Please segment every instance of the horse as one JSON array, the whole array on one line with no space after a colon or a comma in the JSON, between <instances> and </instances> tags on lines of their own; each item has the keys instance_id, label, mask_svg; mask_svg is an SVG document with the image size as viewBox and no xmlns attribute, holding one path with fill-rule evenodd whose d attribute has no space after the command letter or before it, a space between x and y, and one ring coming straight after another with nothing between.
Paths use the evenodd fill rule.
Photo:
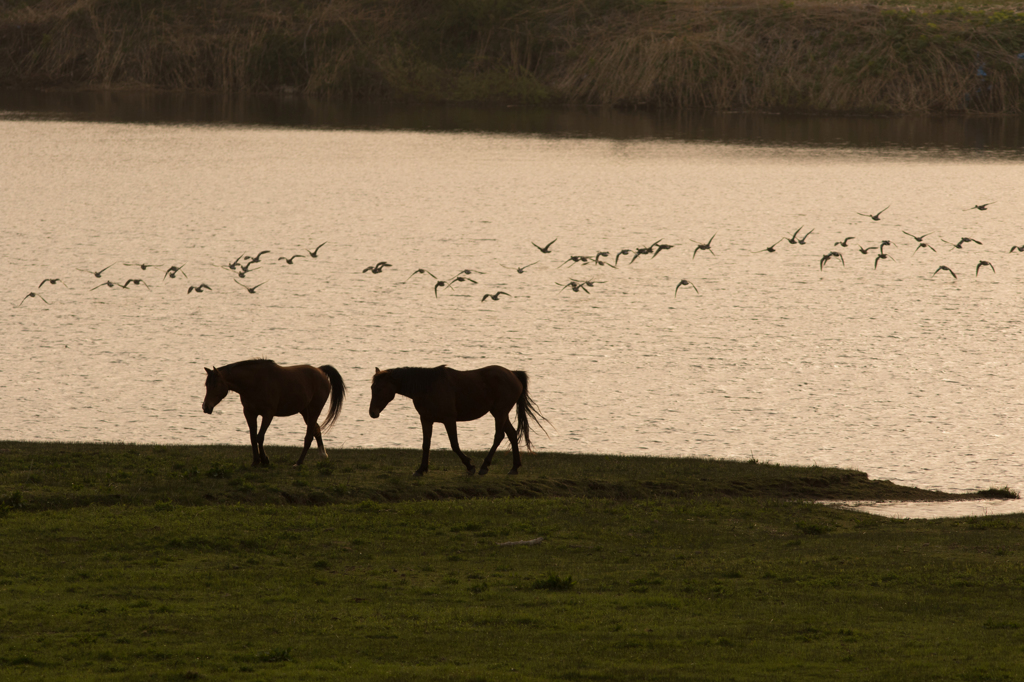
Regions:
<instances>
[{"instance_id":1,"label":"horse","mask_svg":"<svg viewBox=\"0 0 1024 682\"><path fill-rule=\"evenodd\" d=\"M294 467L302 464L314 438L323 457L328 458L321 435L328 431L339 416L346 390L341 374L331 365L316 367L310 365L280 366L270 359L252 359L226 365L219 368L206 368L206 395L202 404L203 411L207 414L232 390L238 393L241 399L244 415L249 427L253 456L252 466L269 466L269 460L264 449L264 436L273 418L301 413L306 423L304 447ZM329 395L331 400L327 416L319 427L317 421ZM257 416L262 416L262 424L257 431Z\"/></svg>"},{"instance_id":2,"label":"horse","mask_svg":"<svg viewBox=\"0 0 1024 682\"><path fill-rule=\"evenodd\" d=\"M403 367L382 371L376 367L371 386L370 417L376 419L397 393L411 399L420 417L423 435L422 462L414 476L421 476L427 472L432 429L435 421L445 426L452 449L466 467L468 474L473 475L475 468L470 458L464 455L459 446L456 422L478 420L489 412L495 419L495 433L493 443L479 470L480 475L486 474L499 444L506 435L511 443L513 462L509 475L516 475L522 464L519 449L520 439L532 453L529 429L529 418L543 429L535 404L529 395L527 374L522 371L514 371L495 365L469 371L458 371L443 365L433 368ZM514 406L517 414L517 428L513 429L508 414Z\"/></svg>"}]
</instances>

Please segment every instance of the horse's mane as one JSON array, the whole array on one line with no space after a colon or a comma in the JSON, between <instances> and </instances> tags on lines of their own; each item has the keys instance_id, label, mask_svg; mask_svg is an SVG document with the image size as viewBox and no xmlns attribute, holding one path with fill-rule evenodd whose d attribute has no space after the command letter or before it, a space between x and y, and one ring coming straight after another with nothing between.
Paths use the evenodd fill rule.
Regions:
<instances>
[{"instance_id":1,"label":"horse's mane","mask_svg":"<svg viewBox=\"0 0 1024 682\"><path fill-rule=\"evenodd\" d=\"M386 373L400 394L408 396L418 395L431 389L438 380L443 376L446 365L442 365L433 368L413 367L404 367L388 369Z\"/></svg>"},{"instance_id":2,"label":"horse's mane","mask_svg":"<svg viewBox=\"0 0 1024 682\"><path fill-rule=\"evenodd\" d=\"M242 368L254 365L266 364L275 365L276 361L266 358L254 358L225 365L219 368L220 370Z\"/></svg>"}]
</instances>

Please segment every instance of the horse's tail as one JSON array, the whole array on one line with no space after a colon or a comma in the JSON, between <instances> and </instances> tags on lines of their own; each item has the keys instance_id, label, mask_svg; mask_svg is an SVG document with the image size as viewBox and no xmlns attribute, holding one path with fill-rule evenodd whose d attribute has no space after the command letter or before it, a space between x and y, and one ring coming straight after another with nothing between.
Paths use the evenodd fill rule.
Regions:
<instances>
[{"instance_id":1,"label":"horse's tail","mask_svg":"<svg viewBox=\"0 0 1024 682\"><path fill-rule=\"evenodd\" d=\"M513 373L523 386L523 390L517 402L517 424L516 433L517 441L523 442L532 453L532 446L529 433L529 419L533 419L536 424L546 433L541 420L548 421L538 413L534 400L528 394L528 378L525 371L513 371Z\"/></svg>"},{"instance_id":2,"label":"horse's tail","mask_svg":"<svg viewBox=\"0 0 1024 682\"><path fill-rule=\"evenodd\" d=\"M318 368L326 374L330 381L331 387L331 400L329 410L323 422L320 427L322 433L327 432L338 418L346 392L346 387L340 374L332 365L325 365Z\"/></svg>"}]
</instances>

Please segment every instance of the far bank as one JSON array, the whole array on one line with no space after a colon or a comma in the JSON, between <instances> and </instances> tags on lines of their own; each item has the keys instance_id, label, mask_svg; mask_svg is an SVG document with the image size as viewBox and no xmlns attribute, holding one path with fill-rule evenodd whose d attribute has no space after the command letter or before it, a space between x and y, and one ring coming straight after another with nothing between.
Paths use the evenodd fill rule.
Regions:
<instances>
[{"instance_id":1,"label":"far bank","mask_svg":"<svg viewBox=\"0 0 1024 682\"><path fill-rule=\"evenodd\" d=\"M0 86L26 88L142 89L234 93L279 93L390 102L441 102L691 110L877 114L944 113L1021 114L1024 104L1024 14L1002 8L924 3L914 5L808 2L671 2L498 0L288 3L283 0L162 4L59 0L50 3L30 2L0 8Z\"/></svg>"}]
</instances>

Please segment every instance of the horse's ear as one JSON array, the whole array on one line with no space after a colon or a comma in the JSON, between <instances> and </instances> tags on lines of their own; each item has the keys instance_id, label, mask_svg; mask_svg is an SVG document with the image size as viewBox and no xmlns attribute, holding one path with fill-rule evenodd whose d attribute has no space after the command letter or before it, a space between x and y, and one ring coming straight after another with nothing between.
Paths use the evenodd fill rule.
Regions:
<instances>
[{"instance_id":1,"label":"horse's ear","mask_svg":"<svg viewBox=\"0 0 1024 682\"><path fill-rule=\"evenodd\" d=\"M208 375L213 374L215 370L216 369L205 368L204 366L204 368Z\"/></svg>"},{"instance_id":2,"label":"horse's ear","mask_svg":"<svg viewBox=\"0 0 1024 682\"><path fill-rule=\"evenodd\" d=\"M380 374L381 372L381 370L377 367L375 367L375 374Z\"/></svg>"}]
</instances>

